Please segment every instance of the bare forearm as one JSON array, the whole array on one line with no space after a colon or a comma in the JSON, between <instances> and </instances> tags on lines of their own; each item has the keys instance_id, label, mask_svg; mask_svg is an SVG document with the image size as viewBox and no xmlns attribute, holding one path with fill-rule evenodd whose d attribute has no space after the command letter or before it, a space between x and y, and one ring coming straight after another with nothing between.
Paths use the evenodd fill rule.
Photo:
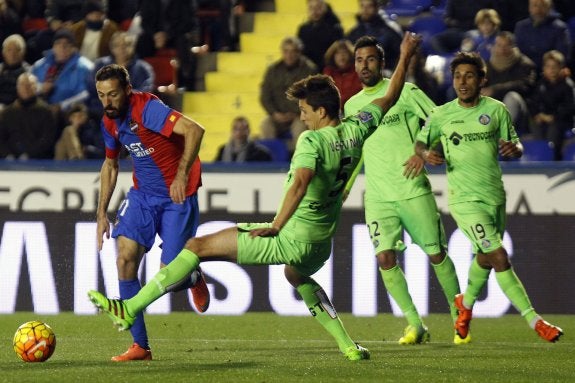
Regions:
<instances>
[{"instance_id":1,"label":"bare forearm","mask_svg":"<svg viewBox=\"0 0 575 383\"><path fill-rule=\"evenodd\" d=\"M194 121L184 117L186 121L181 121L185 126L178 130L174 130L176 133L184 135L184 150L178 166L177 176L187 177L194 162L198 155L203 137L204 132L204 128Z\"/></svg>"},{"instance_id":2,"label":"bare forearm","mask_svg":"<svg viewBox=\"0 0 575 383\"><path fill-rule=\"evenodd\" d=\"M97 212L97 216L105 216L107 212L110 201L116 185L119 167L117 161L112 161L107 159L102 166L100 174L100 189L98 205Z\"/></svg>"}]
</instances>

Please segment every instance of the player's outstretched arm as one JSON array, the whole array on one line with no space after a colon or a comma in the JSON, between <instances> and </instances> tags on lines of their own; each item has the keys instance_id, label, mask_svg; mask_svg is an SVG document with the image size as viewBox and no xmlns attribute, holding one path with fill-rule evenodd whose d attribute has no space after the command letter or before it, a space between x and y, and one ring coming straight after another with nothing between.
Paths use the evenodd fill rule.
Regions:
<instances>
[{"instance_id":1,"label":"player's outstretched arm","mask_svg":"<svg viewBox=\"0 0 575 383\"><path fill-rule=\"evenodd\" d=\"M400 49L400 57L397 65L391 78L390 84L385 96L373 100L372 103L377 105L382 109L384 116L395 103L399 97L405 81L406 72L411 58L421 41L421 36L410 32L405 32Z\"/></svg>"}]
</instances>

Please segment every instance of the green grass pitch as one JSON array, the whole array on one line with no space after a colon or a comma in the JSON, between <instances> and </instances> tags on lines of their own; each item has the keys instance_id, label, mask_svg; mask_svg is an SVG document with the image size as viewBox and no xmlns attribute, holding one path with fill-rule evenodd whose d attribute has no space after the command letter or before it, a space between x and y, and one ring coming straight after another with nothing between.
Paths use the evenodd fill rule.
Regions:
<instances>
[{"instance_id":1,"label":"green grass pitch","mask_svg":"<svg viewBox=\"0 0 575 383\"><path fill-rule=\"evenodd\" d=\"M147 323L154 360L149 362L116 363L109 361L110 357L127 349L131 342L130 333L117 333L106 316L78 316L68 313L53 316L24 313L0 316L0 382L79 382L83 383L104 382L108 383L145 382L163 383L184 382L200 383L217 382L447 382L575 382L575 341L575 315L548 315L544 318L562 327L565 334L559 342L551 344L540 339L517 314L495 319L476 318L472 322L473 344L453 346L451 321L447 315L433 314L424 319L431 332L431 343L415 346L399 346L396 342L401 335L406 321L388 314L365 318L342 314L342 319L352 337L371 350L371 361L349 362L338 351L335 343L311 317L284 317L271 313L250 313L240 316L205 316L179 312L168 315L147 315ZM12 350L12 336L20 324L33 319L43 320L53 328L57 337L57 348L51 359L43 363L25 363L19 360Z\"/></svg>"}]
</instances>

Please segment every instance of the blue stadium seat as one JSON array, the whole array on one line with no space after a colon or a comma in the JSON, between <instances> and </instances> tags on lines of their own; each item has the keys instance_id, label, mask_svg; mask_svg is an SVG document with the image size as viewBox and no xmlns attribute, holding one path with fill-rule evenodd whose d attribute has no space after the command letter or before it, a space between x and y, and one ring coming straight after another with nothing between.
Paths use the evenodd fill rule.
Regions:
<instances>
[{"instance_id":1,"label":"blue stadium seat","mask_svg":"<svg viewBox=\"0 0 575 383\"><path fill-rule=\"evenodd\" d=\"M565 144L563 148L563 160L566 161L575 161L575 141L571 141L571 142Z\"/></svg>"},{"instance_id":2,"label":"blue stadium seat","mask_svg":"<svg viewBox=\"0 0 575 383\"><path fill-rule=\"evenodd\" d=\"M446 6L447 0L437 0L433 3L435 4L431 6L431 11L434 15L438 16L442 16L444 15Z\"/></svg>"},{"instance_id":3,"label":"blue stadium seat","mask_svg":"<svg viewBox=\"0 0 575 383\"><path fill-rule=\"evenodd\" d=\"M419 33L422 37L422 49L425 54L434 54L432 47L431 49L430 41L431 37L441 32L445 31L447 27L442 17L435 15L424 15L415 17L409 25L407 29L412 32Z\"/></svg>"},{"instance_id":4,"label":"blue stadium seat","mask_svg":"<svg viewBox=\"0 0 575 383\"><path fill-rule=\"evenodd\" d=\"M392 18L394 14L395 15L401 17L412 17L418 15L423 12L429 10L432 4L432 0L390 0L386 6L385 10Z\"/></svg>"},{"instance_id":5,"label":"blue stadium seat","mask_svg":"<svg viewBox=\"0 0 575 383\"><path fill-rule=\"evenodd\" d=\"M554 161L554 153L553 149L546 140L526 140L522 142L524 149L523 155L520 160L521 162L540 161Z\"/></svg>"},{"instance_id":6,"label":"blue stadium seat","mask_svg":"<svg viewBox=\"0 0 575 383\"><path fill-rule=\"evenodd\" d=\"M264 146L270 150L272 157L273 161L281 162L285 162L289 161L289 151L286 144L283 140L279 139L260 139L255 141Z\"/></svg>"}]
</instances>

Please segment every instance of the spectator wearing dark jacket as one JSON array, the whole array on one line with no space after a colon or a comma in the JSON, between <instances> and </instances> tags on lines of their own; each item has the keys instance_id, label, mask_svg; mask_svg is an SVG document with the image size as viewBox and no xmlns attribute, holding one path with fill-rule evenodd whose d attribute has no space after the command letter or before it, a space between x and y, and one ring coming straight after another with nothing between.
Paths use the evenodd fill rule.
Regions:
<instances>
[{"instance_id":1,"label":"spectator wearing dark jacket","mask_svg":"<svg viewBox=\"0 0 575 383\"><path fill-rule=\"evenodd\" d=\"M343 29L339 19L328 4L323 0L308 0L308 20L299 26L297 35L303 44L303 54L311 60L317 67L321 71L324 65L324 57L325 53L332 43L337 40L343 38Z\"/></svg>"},{"instance_id":2,"label":"spectator wearing dark jacket","mask_svg":"<svg viewBox=\"0 0 575 383\"><path fill-rule=\"evenodd\" d=\"M359 12L356 17L357 23L348 33L346 37L354 44L359 38L366 35L375 37L384 50L385 54L386 67L393 68L396 66L399 55L399 49L403 36L398 26L392 24L388 19L384 19L378 11L378 0L359 0Z\"/></svg>"},{"instance_id":3,"label":"spectator wearing dark jacket","mask_svg":"<svg viewBox=\"0 0 575 383\"><path fill-rule=\"evenodd\" d=\"M250 135L250 129L249 122L244 116L237 116L232 123L232 129L230 139L226 144L221 146L215 161L231 163L230 162L242 163L245 162L254 162L271 161L272 157L271 154L267 148L251 140Z\"/></svg>"},{"instance_id":4,"label":"spectator wearing dark jacket","mask_svg":"<svg viewBox=\"0 0 575 383\"><path fill-rule=\"evenodd\" d=\"M529 17L517 22L514 31L518 48L534 62L537 68L539 74L542 69L542 59L544 54L551 50L556 50L562 53L566 57L570 57L570 48L571 38L566 23L551 14L551 10L552 4L551 0L529 0Z\"/></svg>"}]
</instances>

